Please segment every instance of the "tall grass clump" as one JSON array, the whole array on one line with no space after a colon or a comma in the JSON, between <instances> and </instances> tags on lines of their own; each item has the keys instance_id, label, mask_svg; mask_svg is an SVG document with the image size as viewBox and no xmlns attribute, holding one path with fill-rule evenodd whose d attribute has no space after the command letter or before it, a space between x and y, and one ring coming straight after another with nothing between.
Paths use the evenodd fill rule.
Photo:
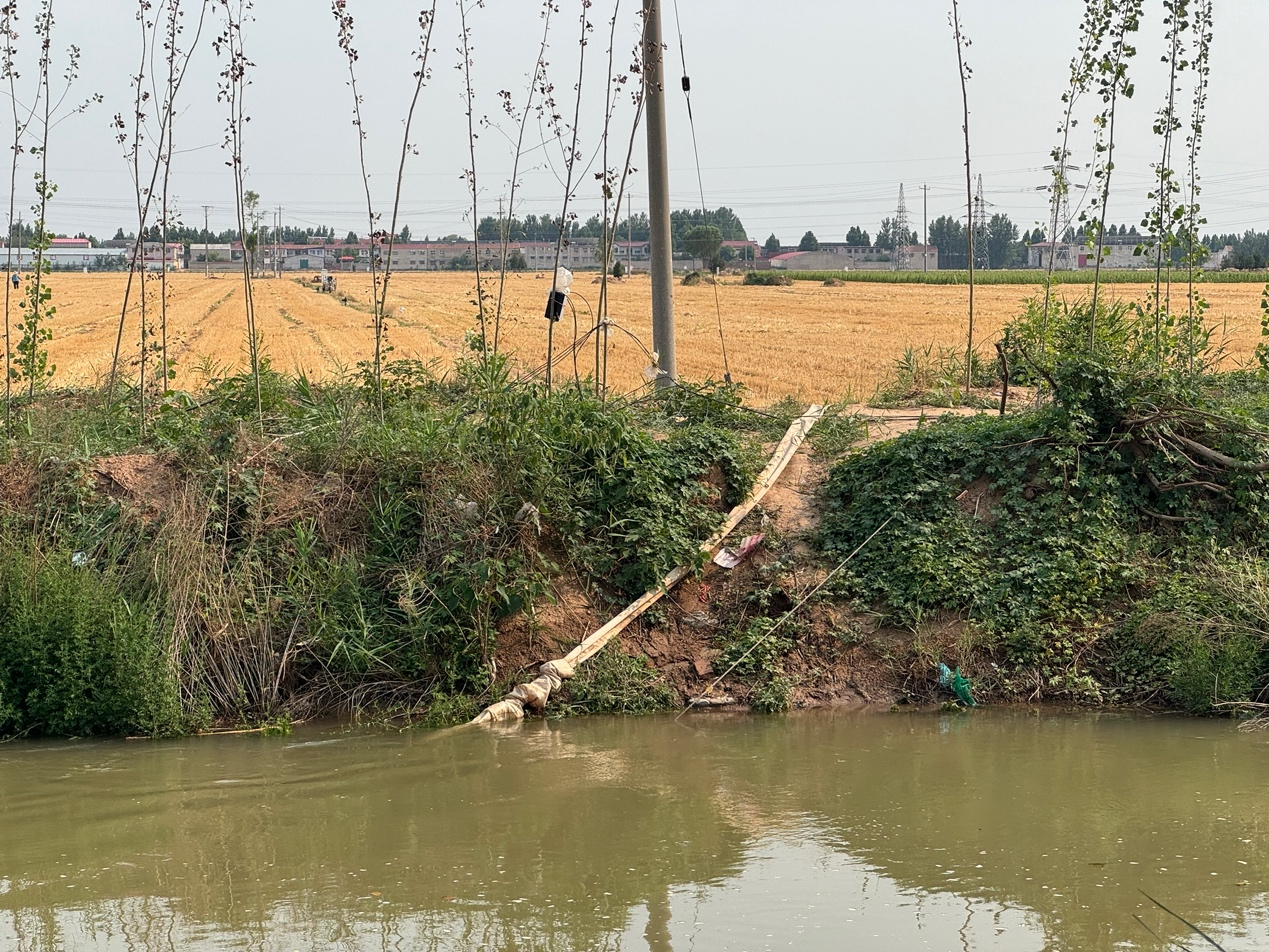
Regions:
<instances>
[{"instance_id":1,"label":"tall grass clump","mask_svg":"<svg viewBox=\"0 0 1269 952\"><path fill-rule=\"evenodd\" d=\"M162 629L151 604L123 596L114 579L84 565L68 550L41 550L9 536L0 555L0 735L40 735L159 734L181 731L191 725L190 714L182 707L177 681L166 656Z\"/></svg>"}]
</instances>

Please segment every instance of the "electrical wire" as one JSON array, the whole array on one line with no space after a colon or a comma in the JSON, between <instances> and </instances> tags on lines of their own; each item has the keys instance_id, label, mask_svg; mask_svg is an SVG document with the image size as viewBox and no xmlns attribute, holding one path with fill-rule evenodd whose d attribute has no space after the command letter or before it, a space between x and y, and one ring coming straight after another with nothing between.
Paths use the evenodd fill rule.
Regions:
<instances>
[{"instance_id":1,"label":"electrical wire","mask_svg":"<svg viewBox=\"0 0 1269 952\"><path fill-rule=\"evenodd\" d=\"M686 65L684 40L678 4L678 0L674 0L675 24L679 42L682 73L682 87L685 97L694 155L702 215L702 224L706 223L707 215L699 150L691 98L691 84ZM717 275L713 283L716 312L724 371L724 381L729 384L733 382L728 359L718 286Z\"/></svg>"}]
</instances>

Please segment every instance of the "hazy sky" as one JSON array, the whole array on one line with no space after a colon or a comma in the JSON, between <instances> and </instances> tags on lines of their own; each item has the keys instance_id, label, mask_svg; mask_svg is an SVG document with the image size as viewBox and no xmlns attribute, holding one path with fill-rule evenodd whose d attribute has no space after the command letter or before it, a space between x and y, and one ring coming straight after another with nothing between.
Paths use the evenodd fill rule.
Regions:
<instances>
[{"instance_id":1,"label":"hazy sky","mask_svg":"<svg viewBox=\"0 0 1269 952\"><path fill-rule=\"evenodd\" d=\"M874 233L904 184L915 227L921 229L922 185L929 185L929 216L965 214L960 100L947 0L679 0L707 204L732 206L758 241L772 232L792 244L809 228L823 240L839 239L855 223ZM283 206L286 224L367 231L346 71L327 0L259 0L244 39L252 61L245 156L249 182L269 208ZM1046 218L1043 186L1083 4L1081 0L965 0L961 5L974 75L970 88L974 172L983 176L987 200L1027 228ZM136 5L125 0L56 0L55 48L82 47L82 74L71 99L99 92L106 102L58 124L49 148L51 177L59 186L50 221L55 230L109 235L136 227L135 201L127 167L110 125L115 112L132 115L130 79L140 64ZM1269 122L1264 121L1269 77L1269 1L1217 0L1211 98L1202 163L1209 232L1269 226ZM456 0L440 0L431 53L433 78L423 96L404 188L402 220L419 237L469 230L469 202L461 173L470 164L457 51L459 28ZM477 113L494 124L481 130L477 148L480 214L495 214L508 189L514 129L501 111L500 90L522 103L542 32L539 0L488 0L470 11ZM373 190L382 207L390 199L416 47L419 0L348 0L356 23ZM221 147L226 109L217 100L218 63L209 42L220 26L212 12L180 102L173 187L186 223L201 225L204 203L217 230L233 223L233 186ZM1161 0L1150 0L1136 61L1137 96L1122 110L1112 221L1139 220L1158 146L1149 126L1164 96ZM666 1L673 206L689 207L700 203L683 94L678 90L679 53L673 0ZM588 163L600 144L612 0L594 0L583 90L581 141ZM561 149L535 121L530 126L518 213L558 214L562 198ZM561 110L571 118L577 78L580 0L560 0L551 30L550 74ZM637 35L637 0L620 0L616 66L628 66ZM24 67L18 99L30 100L33 0L20 0ZM629 96L624 94L613 121L611 165L619 165L630 130ZM597 159L582 180L574 207L584 217L598 209ZM1076 162L1089 161L1091 123L1085 121L1076 133ZM631 183L635 210L646 206L646 179L641 170ZM29 160L19 177L20 208L31 200ZM633 165L645 169L641 131ZM185 0L191 32L199 4Z\"/></svg>"}]
</instances>

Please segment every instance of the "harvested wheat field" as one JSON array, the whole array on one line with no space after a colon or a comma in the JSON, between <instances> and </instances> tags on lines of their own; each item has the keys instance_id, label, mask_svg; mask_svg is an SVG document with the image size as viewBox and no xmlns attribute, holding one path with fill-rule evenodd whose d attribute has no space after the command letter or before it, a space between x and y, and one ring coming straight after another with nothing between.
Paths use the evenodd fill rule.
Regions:
<instances>
[{"instance_id":1,"label":"harvested wheat field","mask_svg":"<svg viewBox=\"0 0 1269 952\"><path fill-rule=\"evenodd\" d=\"M727 281L717 288L732 376L747 385L755 402L767 402L786 395L818 400L868 397L906 346L956 346L965 339L966 287L848 283L835 288L802 281L790 287L747 287ZM279 370L304 370L316 378L369 358L373 349L369 274L340 274L338 295L322 295L293 277L261 279L254 283L258 325L267 354ZM235 275L178 274L169 277L169 350L178 363L176 386L197 387L196 367L240 367L246 361L242 279ZM465 333L475 327L474 278L470 273L406 273L392 276L388 337L395 358L416 357L446 365L463 349ZM50 354L58 369L55 384L88 383L110 368L126 275L55 274L50 279L57 308ZM611 333L608 384L617 393L640 387L651 346L649 277L641 275L610 284L611 317L622 330ZM686 379L723 378L723 364L713 286L676 287L679 373ZM527 370L545 361L546 327L542 314L550 283L547 275L509 274L504 301L503 340ZM1205 285L1217 336L1226 340L1231 361L1246 360L1259 339L1261 287L1249 284ZM977 337L988 350L1003 326L1039 288L1023 286L989 286L976 289ZM587 307L597 305L599 286L580 274L573 288L581 333L591 322ZM124 346L135 374L139 312L131 307ZM568 312L556 326L556 353L572 346L575 322ZM157 332L158 280L148 281L147 306ZM1113 285L1104 290L1118 297L1144 296L1147 286ZM578 356L577 371L583 378L594 365L593 345ZM1069 287L1058 291L1074 300L1087 294L1088 287ZM557 376L573 376L574 362L557 364ZM496 295L496 277L487 287Z\"/></svg>"}]
</instances>

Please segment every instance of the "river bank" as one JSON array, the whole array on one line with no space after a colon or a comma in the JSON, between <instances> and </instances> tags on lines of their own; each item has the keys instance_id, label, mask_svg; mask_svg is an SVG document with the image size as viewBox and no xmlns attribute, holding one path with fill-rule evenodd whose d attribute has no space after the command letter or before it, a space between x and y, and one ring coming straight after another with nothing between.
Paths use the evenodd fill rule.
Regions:
<instances>
[{"instance_id":1,"label":"river bank","mask_svg":"<svg viewBox=\"0 0 1269 952\"><path fill-rule=\"evenodd\" d=\"M1260 546L1269 504L1262 470L1216 463L1185 479L1176 453L1150 449L1165 437L1102 418L1075 428L1064 394L1035 410L1030 398L1004 417L971 409L832 407L767 497L731 538L762 537L735 569L708 564L697 548L747 491L775 441L804 407L792 400L761 409L743 405L738 387L683 387L662 397L599 401L582 385L547 390L512 379L506 364L474 359L444 378L411 361L391 365L380 416L372 384L357 376L320 384L265 369L258 405L249 376L212 381L204 394L169 394L143 435L127 393L49 392L15 411L15 436L0 474L0 732L9 735L175 734L217 726L277 724L331 715L439 725L463 721L575 645L679 564L696 571L564 686L549 714L646 713L700 703L774 713L802 707L957 703L942 668L969 679L958 703L1049 702L1095 706L1150 705L1208 714L1260 699L1268 671L1269 575ZM1241 420L1212 451L1225 460L1256 460L1264 451L1255 422L1269 405L1262 377L1225 374L1204 378L1204 416L1170 418L1169 429L1212 442L1212 419ZM990 378L969 402L990 400Z\"/></svg>"}]
</instances>

